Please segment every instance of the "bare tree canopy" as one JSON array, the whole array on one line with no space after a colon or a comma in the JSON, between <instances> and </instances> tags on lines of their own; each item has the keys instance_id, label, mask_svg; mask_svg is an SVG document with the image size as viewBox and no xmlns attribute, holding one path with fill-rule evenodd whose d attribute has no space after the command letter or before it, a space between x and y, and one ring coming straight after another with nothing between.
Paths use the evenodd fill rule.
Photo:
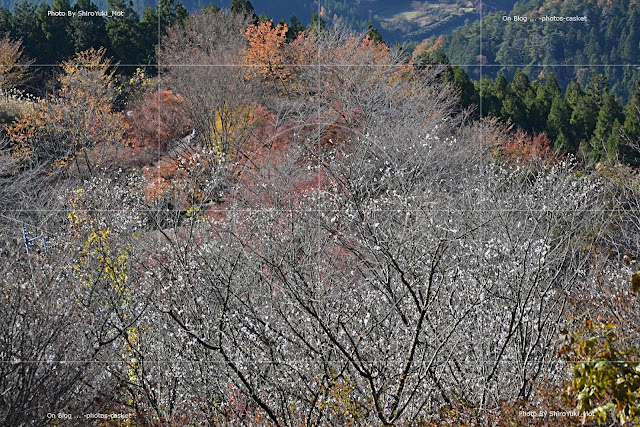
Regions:
<instances>
[{"instance_id":1,"label":"bare tree canopy","mask_svg":"<svg viewBox=\"0 0 640 427\"><path fill-rule=\"evenodd\" d=\"M633 319L639 307L598 301L622 301L638 250L638 175L615 162L586 170L572 158L535 146L540 140L514 141L503 124L472 119L436 67L416 67L402 48L390 48L363 35L336 28L286 41L286 26L248 22L220 13L203 13L170 28L157 53L162 69L153 94L144 95L128 117L111 109L114 93L110 64L98 50L65 63L60 96L41 105L81 117L83 126L99 113L105 119L92 131L49 129L33 118L34 139L20 138L16 120L0 153L0 422L7 425L46 425L54 422L48 414L72 414L75 426L88 423L85 413L121 414L134 425L423 425L490 424L504 403L534 402L545 383L561 386L571 365L557 356L559 336L568 318L586 314ZM69 94L71 80L98 97L87 105ZM91 160L110 147L120 147L107 164ZM61 157L77 162L75 167L62 165L52 173L51 164ZM38 148L27 164L15 151ZM135 161L145 143L156 153Z\"/></svg>"}]
</instances>

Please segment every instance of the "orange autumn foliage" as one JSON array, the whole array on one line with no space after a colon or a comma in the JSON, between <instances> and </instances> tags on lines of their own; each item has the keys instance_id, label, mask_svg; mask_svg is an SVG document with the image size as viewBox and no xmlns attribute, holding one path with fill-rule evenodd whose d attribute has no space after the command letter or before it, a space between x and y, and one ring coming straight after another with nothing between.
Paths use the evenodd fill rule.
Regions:
<instances>
[{"instance_id":1,"label":"orange autumn foliage","mask_svg":"<svg viewBox=\"0 0 640 427\"><path fill-rule=\"evenodd\" d=\"M185 178L187 172L179 169L177 162L170 158L162 158L153 166L147 166L143 168L143 174L147 181L145 188L145 196L148 201L158 201L165 197L170 196L170 193L174 190L175 182Z\"/></svg>"},{"instance_id":2,"label":"orange autumn foliage","mask_svg":"<svg viewBox=\"0 0 640 427\"><path fill-rule=\"evenodd\" d=\"M30 65L35 61L23 58L22 40L14 41L6 37L0 41L0 89L5 90L16 87L28 80L29 76L28 70Z\"/></svg>"},{"instance_id":3,"label":"orange autumn foliage","mask_svg":"<svg viewBox=\"0 0 640 427\"><path fill-rule=\"evenodd\" d=\"M320 52L315 37L303 32L292 42L288 43L286 39L288 28L285 24L279 24L274 28L272 21L258 23L254 26L249 26L245 33L249 46L245 53L244 62L248 67L247 78L253 78L258 77L266 81L293 82L297 74L305 67L314 64L350 66L375 65L379 66L389 62L388 54L389 48L383 43L375 44L368 34L363 40L357 35L350 35L338 46L333 49Z\"/></svg>"},{"instance_id":4,"label":"orange autumn foliage","mask_svg":"<svg viewBox=\"0 0 640 427\"><path fill-rule=\"evenodd\" d=\"M143 175L147 182L145 189L145 199L154 202L166 202L176 209L187 210L196 204L201 203L207 199L203 190L203 180L216 169L228 167L230 171L235 172L249 164L260 161L262 147L261 142L273 138L273 129L272 122L274 117L261 105L256 104L240 109L219 111L213 126L212 135L202 135L195 144L188 146L179 146L167 149L164 143L162 155L153 165L143 167ZM164 100L165 112L170 110L165 107L172 104L176 109L184 100L181 96L170 91L163 91L147 98L150 104ZM178 128L169 127L166 121L160 123L162 138L175 134ZM153 140L144 137L141 141L153 144ZM154 114L162 120L164 115ZM147 134L155 138L154 131ZM134 115L144 124L144 119ZM148 121L156 120L152 116Z\"/></svg>"},{"instance_id":5,"label":"orange autumn foliage","mask_svg":"<svg viewBox=\"0 0 640 427\"><path fill-rule=\"evenodd\" d=\"M202 187L204 180L216 166L215 159L204 154L202 147L198 146L193 148L190 152L179 155L175 153L168 154L162 157L153 165L142 167L143 175L147 182L144 190L146 200L154 202L165 201L175 209L186 210L195 204L203 202L205 197Z\"/></svg>"},{"instance_id":6,"label":"orange autumn foliage","mask_svg":"<svg viewBox=\"0 0 640 427\"><path fill-rule=\"evenodd\" d=\"M441 49L445 41L444 35L440 35L433 44L430 39L425 39L421 43L417 45L413 52L412 57L413 61L417 62L420 56L424 54L433 53Z\"/></svg>"},{"instance_id":7,"label":"orange autumn foliage","mask_svg":"<svg viewBox=\"0 0 640 427\"><path fill-rule=\"evenodd\" d=\"M113 97L114 80L111 61L105 58L105 49L101 48L97 50L93 49L78 53L73 59L62 63L62 74L58 79L62 86L57 95L41 101L34 109L16 118L6 129L14 159L24 166L39 164L45 164L63 168L73 164L79 172L86 169L90 170L104 160L104 154L109 147L122 144L123 133L126 126L122 120L122 114L112 111L111 104Z\"/></svg>"},{"instance_id":8,"label":"orange autumn foliage","mask_svg":"<svg viewBox=\"0 0 640 427\"><path fill-rule=\"evenodd\" d=\"M286 40L286 35L288 28L286 24L278 24L274 29L272 21L258 23L256 26L249 26L245 32L245 36L249 43L249 47L246 52L245 57L245 63L248 67L247 76L252 77L259 76L264 79L285 80L290 76L292 71L289 66L283 47Z\"/></svg>"},{"instance_id":9,"label":"orange autumn foliage","mask_svg":"<svg viewBox=\"0 0 640 427\"><path fill-rule=\"evenodd\" d=\"M391 65L392 61L388 56L389 50L388 46L383 43L376 44L368 34L362 39L357 33L345 36L340 44L329 50L323 50L322 54L317 55L314 59L317 63L323 64L328 66L337 65L343 67L379 66Z\"/></svg>"}]
</instances>

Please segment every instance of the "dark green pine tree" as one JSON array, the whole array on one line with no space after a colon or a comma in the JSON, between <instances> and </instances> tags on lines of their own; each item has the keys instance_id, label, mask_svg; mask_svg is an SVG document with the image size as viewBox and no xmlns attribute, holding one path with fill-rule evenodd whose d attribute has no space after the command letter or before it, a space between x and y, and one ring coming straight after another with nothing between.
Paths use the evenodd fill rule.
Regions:
<instances>
[{"instance_id":1,"label":"dark green pine tree","mask_svg":"<svg viewBox=\"0 0 640 427\"><path fill-rule=\"evenodd\" d=\"M640 146L640 82L636 82L636 88L624 110L625 119L621 129L623 137L623 143L619 150L624 160L636 166L640 166L640 152L636 147Z\"/></svg>"},{"instance_id":2,"label":"dark green pine tree","mask_svg":"<svg viewBox=\"0 0 640 427\"><path fill-rule=\"evenodd\" d=\"M425 51L420 53L415 59L414 63L415 67L420 69L424 69L431 65L446 65L446 67L440 67L437 69L441 70L444 69L443 73L445 81L450 81L453 76L446 75L452 71L450 66L450 62L446 54L440 50L434 52L430 51Z\"/></svg>"},{"instance_id":3,"label":"dark green pine tree","mask_svg":"<svg viewBox=\"0 0 640 427\"><path fill-rule=\"evenodd\" d=\"M625 158L623 138L621 131L622 130L622 126L619 120L615 118L609 135L605 142L606 152L609 158Z\"/></svg>"},{"instance_id":4,"label":"dark green pine tree","mask_svg":"<svg viewBox=\"0 0 640 427\"><path fill-rule=\"evenodd\" d=\"M288 30L286 35L288 41L292 41L296 39L301 32L305 30L304 26L300 20L295 14L292 14L290 18L290 23L288 26Z\"/></svg>"},{"instance_id":5,"label":"dark green pine tree","mask_svg":"<svg viewBox=\"0 0 640 427\"><path fill-rule=\"evenodd\" d=\"M528 96L532 92L530 82L527 76L519 69L517 69L513 77L511 86L516 95L524 101Z\"/></svg>"},{"instance_id":6,"label":"dark green pine tree","mask_svg":"<svg viewBox=\"0 0 640 427\"><path fill-rule=\"evenodd\" d=\"M519 100L519 102L523 105L524 111L524 119L521 125L522 128L528 131L538 130L536 120L534 120L532 115L535 111L534 110L535 106L536 92L533 88L526 74L519 69L515 71L512 81L511 87L514 94Z\"/></svg>"},{"instance_id":7,"label":"dark green pine tree","mask_svg":"<svg viewBox=\"0 0 640 427\"><path fill-rule=\"evenodd\" d=\"M71 20L70 33L75 53L92 48L99 48L108 45L108 40L106 32L106 23L104 18L99 16L87 16L81 17L77 16ZM80 11L99 11L98 7L90 0L78 0L73 8L76 13Z\"/></svg>"},{"instance_id":8,"label":"dark green pine tree","mask_svg":"<svg viewBox=\"0 0 640 427\"><path fill-rule=\"evenodd\" d=\"M0 37L2 38L7 37L11 38L11 33L13 26L13 16L9 10L3 7L0 7Z\"/></svg>"},{"instance_id":9,"label":"dark green pine tree","mask_svg":"<svg viewBox=\"0 0 640 427\"><path fill-rule=\"evenodd\" d=\"M499 47L496 51L495 58L495 62L502 64L521 64L528 63L530 59L526 57L526 53L519 41L522 39L521 26L513 23L514 22L504 22L503 38L496 41ZM482 32L484 36L486 30L483 28ZM488 19L484 19L482 22L484 27L484 23Z\"/></svg>"},{"instance_id":10,"label":"dark green pine tree","mask_svg":"<svg viewBox=\"0 0 640 427\"><path fill-rule=\"evenodd\" d=\"M609 93L609 84L608 80L605 75L601 74L593 74L586 88L586 93L593 98L596 104L598 110L602 107L605 95Z\"/></svg>"},{"instance_id":11,"label":"dark green pine tree","mask_svg":"<svg viewBox=\"0 0 640 427\"><path fill-rule=\"evenodd\" d=\"M44 36L41 28L38 24L36 8L35 4L28 0L24 0L14 6L14 13L12 23L11 38L16 39L21 39L23 42L24 53L30 57L36 59L38 63L46 63L45 59L41 58Z\"/></svg>"},{"instance_id":12,"label":"dark green pine tree","mask_svg":"<svg viewBox=\"0 0 640 427\"><path fill-rule=\"evenodd\" d=\"M560 148L571 153L576 153L577 149L577 144L572 140L573 136L571 130L571 116L572 110L568 103L561 94L556 94L553 99L549 114L547 120L548 135L554 143L555 148Z\"/></svg>"},{"instance_id":13,"label":"dark green pine tree","mask_svg":"<svg viewBox=\"0 0 640 427\"><path fill-rule=\"evenodd\" d=\"M142 16L140 20L138 29L140 36L138 57L141 65L152 64L156 64L156 48L168 28L177 23L184 26L188 19L188 12L181 2L175 3L174 0L158 0L155 8L148 6L144 9ZM216 9L212 8L209 11L215 13Z\"/></svg>"},{"instance_id":14,"label":"dark green pine tree","mask_svg":"<svg viewBox=\"0 0 640 427\"><path fill-rule=\"evenodd\" d=\"M450 83L452 83L455 89L459 91L460 101L462 107L466 108L479 103L479 98L474 85L469 78L465 71L461 67L455 66L450 67L451 72Z\"/></svg>"},{"instance_id":15,"label":"dark green pine tree","mask_svg":"<svg viewBox=\"0 0 640 427\"><path fill-rule=\"evenodd\" d=\"M499 73L495 80L493 84L493 93L500 101L504 100L507 95L511 89L509 83L503 73Z\"/></svg>"},{"instance_id":16,"label":"dark green pine tree","mask_svg":"<svg viewBox=\"0 0 640 427\"><path fill-rule=\"evenodd\" d=\"M377 45L381 43L384 43L381 35L378 30L374 27L372 22L370 20L367 27L366 34L366 35L370 37L370 38L376 46Z\"/></svg>"},{"instance_id":17,"label":"dark green pine tree","mask_svg":"<svg viewBox=\"0 0 640 427\"><path fill-rule=\"evenodd\" d=\"M584 95L584 93L581 88L580 84L574 80L571 80L567 86L565 93L565 98L568 103L573 110Z\"/></svg>"},{"instance_id":18,"label":"dark green pine tree","mask_svg":"<svg viewBox=\"0 0 640 427\"><path fill-rule=\"evenodd\" d=\"M624 61L631 62L637 57L640 43L637 31L639 31L632 27L627 37L624 41L622 52L622 60Z\"/></svg>"},{"instance_id":19,"label":"dark green pine tree","mask_svg":"<svg viewBox=\"0 0 640 427\"><path fill-rule=\"evenodd\" d=\"M523 101L512 91L509 91L502 101L502 107L500 111L501 117L509 120L520 128L527 128L527 111Z\"/></svg>"},{"instance_id":20,"label":"dark green pine tree","mask_svg":"<svg viewBox=\"0 0 640 427\"><path fill-rule=\"evenodd\" d=\"M112 17L107 20L106 27L107 36L109 40L110 50L110 55L122 65L128 65L133 67L126 67L122 70L126 72L134 70L137 66L146 64L144 56L148 51L148 47L143 44L148 40L141 34L139 18L138 14L134 11L130 2L128 6L124 0L108 0L109 7L109 11L124 11L123 16ZM157 42L157 22L156 20L155 39Z\"/></svg>"},{"instance_id":21,"label":"dark green pine tree","mask_svg":"<svg viewBox=\"0 0 640 427\"><path fill-rule=\"evenodd\" d=\"M220 7L219 7L213 3L209 3L207 6L201 9L201 12L206 14L207 13L213 14L217 13L221 11Z\"/></svg>"},{"instance_id":22,"label":"dark green pine tree","mask_svg":"<svg viewBox=\"0 0 640 427\"><path fill-rule=\"evenodd\" d=\"M143 11L139 24L140 43L140 47L139 57L141 62L151 64L156 62L155 50L163 33L160 30L157 9L147 5Z\"/></svg>"},{"instance_id":23,"label":"dark green pine tree","mask_svg":"<svg viewBox=\"0 0 640 427\"><path fill-rule=\"evenodd\" d=\"M174 0L158 0L156 6L159 26L159 30L161 35L165 33L166 30L176 22L182 24L186 23L188 16L188 12L182 3L183 2L174 3Z\"/></svg>"},{"instance_id":24,"label":"dark green pine tree","mask_svg":"<svg viewBox=\"0 0 640 427\"><path fill-rule=\"evenodd\" d=\"M253 6L249 0L232 0L229 10L231 14L243 16L250 19L255 19L255 11Z\"/></svg>"},{"instance_id":25,"label":"dark green pine tree","mask_svg":"<svg viewBox=\"0 0 640 427\"><path fill-rule=\"evenodd\" d=\"M627 24L629 31L628 35L625 40L621 40L623 43L621 55L623 62L632 63L640 57L639 53L640 49L640 13L636 10L629 10L630 15Z\"/></svg>"},{"instance_id":26,"label":"dark green pine tree","mask_svg":"<svg viewBox=\"0 0 640 427\"><path fill-rule=\"evenodd\" d=\"M640 82L636 82L636 88L629 101L625 107L624 110L625 119L623 128L626 134L633 140L640 142Z\"/></svg>"},{"instance_id":27,"label":"dark green pine tree","mask_svg":"<svg viewBox=\"0 0 640 427\"><path fill-rule=\"evenodd\" d=\"M430 52L424 52L419 55L415 62L416 68L422 69L426 68L430 65L445 65L441 75L443 81L452 85L454 89L458 92L461 106L465 108L470 106L479 104L479 96L473 83L469 78L465 71L459 66L452 66L448 58L444 52L439 50L434 53Z\"/></svg>"},{"instance_id":28,"label":"dark green pine tree","mask_svg":"<svg viewBox=\"0 0 640 427\"><path fill-rule=\"evenodd\" d=\"M622 112L622 108L619 103L613 95L606 93L604 97L602 104L597 117L596 127L591 141L591 145L598 155L606 155L613 158L617 153L619 145L619 137L613 134L613 130L615 126L620 127L620 123L624 122L624 117Z\"/></svg>"},{"instance_id":29,"label":"dark green pine tree","mask_svg":"<svg viewBox=\"0 0 640 427\"><path fill-rule=\"evenodd\" d=\"M326 24L324 20L318 15L316 11L313 11L312 18L310 23L307 28L307 32L311 34L317 35L321 34L326 31Z\"/></svg>"},{"instance_id":30,"label":"dark green pine tree","mask_svg":"<svg viewBox=\"0 0 640 427\"><path fill-rule=\"evenodd\" d=\"M536 102L537 88L538 82L532 82L530 90L527 91L523 101L527 110L527 130L531 131L535 130L538 122L540 121L537 114L535 110ZM533 84L536 83L536 85Z\"/></svg>"},{"instance_id":31,"label":"dark green pine tree","mask_svg":"<svg viewBox=\"0 0 640 427\"><path fill-rule=\"evenodd\" d=\"M578 83L573 79L567 87L565 98L571 109L571 117L570 121L574 144L579 144L590 140L594 131L597 117L595 113L598 109L595 101L592 96L584 93Z\"/></svg>"},{"instance_id":32,"label":"dark green pine tree","mask_svg":"<svg viewBox=\"0 0 640 427\"><path fill-rule=\"evenodd\" d=\"M552 72L550 72L545 75L545 87L546 91L551 99L557 95L561 95L562 92L555 74Z\"/></svg>"},{"instance_id":33,"label":"dark green pine tree","mask_svg":"<svg viewBox=\"0 0 640 427\"><path fill-rule=\"evenodd\" d=\"M489 76L483 75L480 81L476 83L477 85L477 90L479 94L479 107L481 116L489 116L498 117L501 107L501 101L494 93L494 85Z\"/></svg>"},{"instance_id":34,"label":"dark green pine tree","mask_svg":"<svg viewBox=\"0 0 640 427\"><path fill-rule=\"evenodd\" d=\"M460 64L470 64L475 63L478 56L478 51L477 47L480 42L480 19L470 25L467 31L456 31L447 38L446 52L452 62ZM473 78L481 79L481 75L474 71L472 74Z\"/></svg>"},{"instance_id":35,"label":"dark green pine tree","mask_svg":"<svg viewBox=\"0 0 640 427\"><path fill-rule=\"evenodd\" d=\"M550 111L553 98L555 94L547 85L537 84L536 87L536 95L533 103L533 107L530 109L531 123L535 131L540 132L547 131L547 119Z\"/></svg>"},{"instance_id":36,"label":"dark green pine tree","mask_svg":"<svg viewBox=\"0 0 640 427\"><path fill-rule=\"evenodd\" d=\"M50 64L56 64L71 57L74 53L74 49L72 36L71 19L67 14L71 7L69 0L54 0L50 7L44 3L40 4L37 11L36 20L41 30L43 37L41 45L42 51L39 58L44 62ZM64 16L50 17L48 11L64 13Z\"/></svg>"}]
</instances>

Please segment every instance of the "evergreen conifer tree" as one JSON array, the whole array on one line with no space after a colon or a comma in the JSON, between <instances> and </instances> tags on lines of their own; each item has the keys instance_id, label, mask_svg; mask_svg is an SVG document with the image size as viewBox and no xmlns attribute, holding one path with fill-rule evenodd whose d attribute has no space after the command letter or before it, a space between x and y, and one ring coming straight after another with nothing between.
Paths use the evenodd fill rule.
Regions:
<instances>
[{"instance_id":1,"label":"evergreen conifer tree","mask_svg":"<svg viewBox=\"0 0 640 427\"><path fill-rule=\"evenodd\" d=\"M614 156L618 149L619 139L615 136L611 139L614 126L618 123L617 127L620 128L620 122L624 120L621 107L615 97L608 93L604 95L603 102L598 114L595 130L592 138L591 145L595 150L597 154L602 155Z\"/></svg>"},{"instance_id":2,"label":"evergreen conifer tree","mask_svg":"<svg viewBox=\"0 0 640 427\"><path fill-rule=\"evenodd\" d=\"M79 52L86 50L92 47L96 49L107 46L108 42L106 34L105 20L99 16L84 16L82 17L76 16L71 22L70 30L74 51ZM90 0L78 0L73 8L76 13L80 11L99 11L98 7Z\"/></svg>"},{"instance_id":3,"label":"evergreen conifer tree","mask_svg":"<svg viewBox=\"0 0 640 427\"><path fill-rule=\"evenodd\" d=\"M106 24L106 30L109 41L111 51L111 55L119 60L121 64L138 65L142 61L141 50L141 39L143 39L140 29L139 15L132 9L131 4L127 5L124 0L108 0L109 7L109 11L124 11L123 16L111 17ZM156 39L157 41L157 22L156 24Z\"/></svg>"},{"instance_id":4,"label":"evergreen conifer tree","mask_svg":"<svg viewBox=\"0 0 640 427\"><path fill-rule=\"evenodd\" d=\"M370 20L369 22L366 31L366 35L368 35L376 46L380 43L384 43L381 35L378 30L374 27L372 22Z\"/></svg>"},{"instance_id":5,"label":"evergreen conifer tree","mask_svg":"<svg viewBox=\"0 0 640 427\"><path fill-rule=\"evenodd\" d=\"M290 23L288 26L288 30L286 34L288 40L291 41L297 38L298 34L305 30L304 26L300 20L295 14L292 14L290 18Z\"/></svg>"},{"instance_id":6,"label":"evergreen conifer tree","mask_svg":"<svg viewBox=\"0 0 640 427\"><path fill-rule=\"evenodd\" d=\"M253 6L249 0L232 0L231 2L229 11L233 14L235 14L250 18L255 18L255 11Z\"/></svg>"},{"instance_id":7,"label":"evergreen conifer tree","mask_svg":"<svg viewBox=\"0 0 640 427\"><path fill-rule=\"evenodd\" d=\"M572 136L571 131L571 126L570 122L571 118L571 108L565 98L560 94L556 94L553 99L549 114L547 120L547 124L548 134L552 141L555 141L555 148L561 148L571 153L575 153L577 149L577 145L571 143Z\"/></svg>"},{"instance_id":8,"label":"evergreen conifer tree","mask_svg":"<svg viewBox=\"0 0 640 427\"><path fill-rule=\"evenodd\" d=\"M316 11L313 11L311 22L307 28L307 31L312 34L320 34L326 31L326 24L324 20L320 17Z\"/></svg>"},{"instance_id":9,"label":"evergreen conifer tree","mask_svg":"<svg viewBox=\"0 0 640 427\"><path fill-rule=\"evenodd\" d=\"M36 18L36 12L37 8L34 3L24 0L15 4L12 22L11 38L16 39L21 39L23 42L24 52L26 55L36 59L38 63L45 63L41 57L41 49L44 36ZM47 7L45 5L41 7Z\"/></svg>"},{"instance_id":10,"label":"evergreen conifer tree","mask_svg":"<svg viewBox=\"0 0 640 427\"><path fill-rule=\"evenodd\" d=\"M53 0L51 7L43 3L39 5L36 17L36 21L40 27L42 36L40 48L40 60L45 63L50 64L57 64L63 60L68 59L74 52L74 48L71 27L71 17L67 16L67 12L72 9L69 0ZM64 13L64 16L49 17L49 11Z\"/></svg>"}]
</instances>

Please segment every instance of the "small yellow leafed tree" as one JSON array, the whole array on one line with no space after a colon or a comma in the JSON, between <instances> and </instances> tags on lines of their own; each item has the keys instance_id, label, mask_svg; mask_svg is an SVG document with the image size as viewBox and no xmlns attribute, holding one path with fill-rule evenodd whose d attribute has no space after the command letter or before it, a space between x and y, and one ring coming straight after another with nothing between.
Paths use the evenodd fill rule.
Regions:
<instances>
[{"instance_id":1,"label":"small yellow leafed tree","mask_svg":"<svg viewBox=\"0 0 640 427\"><path fill-rule=\"evenodd\" d=\"M6 127L8 137L12 147L14 159L25 167L36 164L44 164L62 168L70 166L76 169L78 173L92 172L93 168L103 163L108 154L122 143L125 126L122 114L112 111L112 103L115 91L111 60L105 58L105 49L92 49L79 53L71 60L61 63L62 72L58 78L61 88L57 95L40 102L34 110L15 119L13 123Z\"/></svg>"},{"instance_id":2,"label":"small yellow leafed tree","mask_svg":"<svg viewBox=\"0 0 640 427\"><path fill-rule=\"evenodd\" d=\"M23 58L22 44L21 40L14 41L8 38L0 39L0 90L7 90L18 86L29 79L28 68L34 61Z\"/></svg>"}]
</instances>

